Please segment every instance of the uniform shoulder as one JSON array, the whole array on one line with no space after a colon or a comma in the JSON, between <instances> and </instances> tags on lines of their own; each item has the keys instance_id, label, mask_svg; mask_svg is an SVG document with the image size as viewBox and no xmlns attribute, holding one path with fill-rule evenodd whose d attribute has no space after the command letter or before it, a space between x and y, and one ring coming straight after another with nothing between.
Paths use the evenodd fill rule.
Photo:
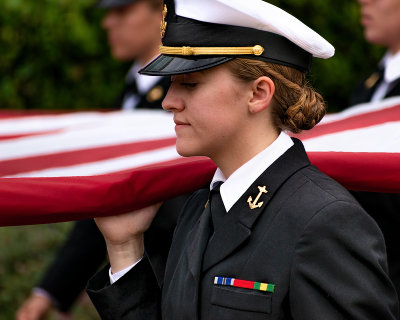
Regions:
<instances>
[{"instance_id":1,"label":"uniform shoulder","mask_svg":"<svg viewBox=\"0 0 400 320\"><path fill-rule=\"evenodd\" d=\"M294 174L289 179L279 191L279 194L274 202L280 213L292 220L297 227L298 232L302 232L303 228L317 216L322 215L330 216L330 218L341 215L357 216L361 219L370 219L367 213L349 192L337 182L323 173L313 166L308 166L301 169Z\"/></svg>"},{"instance_id":2,"label":"uniform shoulder","mask_svg":"<svg viewBox=\"0 0 400 320\"><path fill-rule=\"evenodd\" d=\"M334 235L341 232L345 232L362 235L367 234L376 239L382 239L381 233L376 223L349 192L337 182L323 173L313 166L308 166L298 171L288 182L295 186L286 190L290 190L290 194L285 197L281 200L281 208L280 212L288 219L293 222L294 229L293 234L295 238L299 238L307 234L319 235L324 237L331 233Z\"/></svg>"},{"instance_id":3,"label":"uniform shoulder","mask_svg":"<svg viewBox=\"0 0 400 320\"><path fill-rule=\"evenodd\" d=\"M330 202L333 201L342 201L351 203L359 206L358 202L355 199L350 193L350 192L335 180L325 174L317 169L316 167L311 165L300 170L299 173L307 183L305 186L306 187L313 189L317 192L318 190L318 195L322 200Z\"/></svg>"}]
</instances>

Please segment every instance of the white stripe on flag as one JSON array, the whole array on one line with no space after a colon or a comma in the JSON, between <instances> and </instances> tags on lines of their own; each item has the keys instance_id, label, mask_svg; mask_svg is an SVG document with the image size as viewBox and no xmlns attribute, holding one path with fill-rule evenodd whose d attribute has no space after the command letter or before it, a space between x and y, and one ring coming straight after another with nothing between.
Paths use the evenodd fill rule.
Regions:
<instances>
[{"instance_id":1,"label":"white stripe on flag","mask_svg":"<svg viewBox=\"0 0 400 320\"><path fill-rule=\"evenodd\" d=\"M400 96L397 96L389 98L377 102L371 103L365 103L352 106L338 113L328 114L321 120L320 124L323 124L335 121L346 119L350 117L359 115L380 110L387 109L400 104Z\"/></svg>"},{"instance_id":2,"label":"white stripe on flag","mask_svg":"<svg viewBox=\"0 0 400 320\"><path fill-rule=\"evenodd\" d=\"M388 122L383 124L359 129L347 130L303 140L306 151L312 151L325 152L329 151L340 152L371 152L400 153L400 122Z\"/></svg>"},{"instance_id":3,"label":"white stripe on flag","mask_svg":"<svg viewBox=\"0 0 400 320\"><path fill-rule=\"evenodd\" d=\"M87 125L101 121L106 117L112 117L115 112L104 113L96 112L77 112L75 113L60 114L50 115L46 114L42 115L37 115L31 116L0 119L0 135L6 134L8 135L30 133L61 129L74 126Z\"/></svg>"},{"instance_id":4,"label":"white stripe on flag","mask_svg":"<svg viewBox=\"0 0 400 320\"><path fill-rule=\"evenodd\" d=\"M148 112L125 114L121 112L109 118L103 116L102 121L77 127L73 126L59 133L53 133L48 135L32 136L16 139L0 141L0 160L8 160L32 156L36 156L97 147L111 146L126 143L141 141L152 140L162 138L175 137L174 124L169 113L162 112L153 114Z\"/></svg>"},{"instance_id":5,"label":"white stripe on flag","mask_svg":"<svg viewBox=\"0 0 400 320\"><path fill-rule=\"evenodd\" d=\"M170 147L162 148L146 152L143 152L133 155L116 158L73 166L53 168L27 173L20 173L16 175L9 176L4 178L27 177L49 177L88 176L106 174L126 170L157 163L181 158L176 151L175 145Z\"/></svg>"},{"instance_id":6,"label":"white stripe on flag","mask_svg":"<svg viewBox=\"0 0 400 320\"><path fill-rule=\"evenodd\" d=\"M47 114L22 117L0 119L0 136L4 134L9 135L32 133L69 128L74 128L106 122L116 122L121 123L133 121L138 123L138 118L147 122L144 123L149 123L149 119L153 119L157 122L161 119L162 121L168 118L171 122L171 114L168 113L162 110L136 110L134 111L124 111L102 112L92 111L94 112L74 112L63 114L57 114L51 115Z\"/></svg>"}]
</instances>

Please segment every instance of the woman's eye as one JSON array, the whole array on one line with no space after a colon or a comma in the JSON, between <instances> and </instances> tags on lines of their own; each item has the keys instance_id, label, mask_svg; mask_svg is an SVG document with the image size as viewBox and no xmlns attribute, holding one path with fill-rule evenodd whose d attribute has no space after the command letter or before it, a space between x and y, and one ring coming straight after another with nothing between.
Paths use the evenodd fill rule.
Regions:
<instances>
[{"instance_id":1,"label":"woman's eye","mask_svg":"<svg viewBox=\"0 0 400 320\"><path fill-rule=\"evenodd\" d=\"M192 88L196 87L197 83L194 83L182 82L181 85L188 88Z\"/></svg>"}]
</instances>

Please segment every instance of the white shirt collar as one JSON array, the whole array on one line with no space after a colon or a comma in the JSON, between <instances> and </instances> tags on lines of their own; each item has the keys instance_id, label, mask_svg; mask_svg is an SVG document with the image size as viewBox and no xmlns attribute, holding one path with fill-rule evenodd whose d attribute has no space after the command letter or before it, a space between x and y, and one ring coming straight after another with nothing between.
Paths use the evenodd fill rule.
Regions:
<instances>
[{"instance_id":1,"label":"white shirt collar","mask_svg":"<svg viewBox=\"0 0 400 320\"><path fill-rule=\"evenodd\" d=\"M220 190L222 199L227 212L231 209L236 202L246 191L257 178L274 162L294 144L290 137L282 131L276 140L269 146L239 168L227 179L219 168L216 171L210 185L211 190L215 182L221 181L225 182L221 186Z\"/></svg>"},{"instance_id":2,"label":"white shirt collar","mask_svg":"<svg viewBox=\"0 0 400 320\"><path fill-rule=\"evenodd\" d=\"M400 50L398 53L394 54L394 55L389 52L385 55L381 62L381 67L382 65L385 69L384 76L384 80L389 83L399 78L400 78Z\"/></svg>"}]
</instances>

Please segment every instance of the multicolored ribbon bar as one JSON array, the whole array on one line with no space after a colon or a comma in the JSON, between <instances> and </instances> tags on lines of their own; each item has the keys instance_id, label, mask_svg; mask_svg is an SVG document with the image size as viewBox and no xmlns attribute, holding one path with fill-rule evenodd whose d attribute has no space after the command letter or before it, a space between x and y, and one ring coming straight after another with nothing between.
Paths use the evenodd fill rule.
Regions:
<instances>
[{"instance_id":1,"label":"multicolored ribbon bar","mask_svg":"<svg viewBox=\"0 0 400 320\"><path fill-rule=\"evenodd\" d=\"M225 277L215 277L214 280L214 284L219 285L223 285L236 287L249 289L263 291L269 292L273 293L274 291L275 285L273 284L263 283L238 279Z\"/></svg>"}]
</instances>

